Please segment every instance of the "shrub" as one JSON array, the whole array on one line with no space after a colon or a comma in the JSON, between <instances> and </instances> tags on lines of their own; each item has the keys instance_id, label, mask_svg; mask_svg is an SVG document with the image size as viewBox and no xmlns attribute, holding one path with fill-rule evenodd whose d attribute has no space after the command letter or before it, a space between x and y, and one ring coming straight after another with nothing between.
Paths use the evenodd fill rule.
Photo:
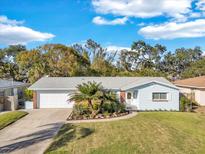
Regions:
<instances>
[{"instance_id":1,"label":"shrub","mask_svg":"<svg viewBox=\"0 0 205 154\"><path fill-rule=\"evenodd\" d=\"M91 111L90 110L87 102L80 102L82 103L75 104L73 108L73 114L75 114L77 116L82 115L86 115L91 113Z\"/></svg>"},{"instance_id":2,"label":"shrub","mask_svg":"<svg viewBox=\"0 0 205 154\"><path fill-rule=\"evenodd\" d=\"M180 99L180 111L184 112L187 111L191 111L192 109L191 108L191 104L192 104L191 100L184 96L181 96Z\"/></svg>"},{"instance_id":3,"label":"shrub","mask_svg":"<svg viewBox=\"0 0 205 154\"><path fill-rule=\"evenodd\" d=\"M33 91L31 90L26 89L25 88L24 93L26 100L31 101L33 98Z\"/></svg>"},{"instance_id":4,"label":"shrub","mask_svg":"<svg viewBox=\"0 0 205 154\"><path fill-rule=\"evenodd\" d=\"M104 111L106 112L103 112L103 114L105 117L110 116L110 113L108 111Z\"/></svg>"},{"instance_id":5,"label":"shrub","mask_svg":"<svg viewBox=\"0 0 205 154\"><path fill-rule=\"evenodd\" d=\"M109 115L113 113L120 113L125 112L125 105L121 103L115 102L109 103L111 102L105 102L103 105L100 113L102 113L104 115ZM73 110L73 116L78 117L82 116L85 117L89 117L91 114L92 113L87 102L85 101L74 105ZM99 106L99 102L95 101L97 102L93 103L95 110L97 110Z\"/></svg>"},{"instance_id":6,"label":"shrub","mask_svg":"<svg viewBox=\"0 0 205 154\"><path fill-rule=\"evenodd\" d=\"M99 108L99 101L98 100L94 100L93 103L93 109L96 110Z\"/></svg>"},{"instance_id":7,"label":"shrub","mask_svg":"<svg viewBox=\"0 0 205 154\"><path fill-rule=\"evenodd\" d=\"M125 104L121 103L117 103L117 105L116 112L120 113L125 112L125 107L126 109Z\"/></svg>"},{"instance_id":8,"label":"shrub","mask_svg":"<svg viewBox=\"0 0 205 154\"><path fill-rule=\"evenodd\" d=\"M111 105L110 104L106 102L106 104L105 102L102 106L102 112L109 112L113 109L111 109Z\"/></svg>"},{"instance_id":9,"label":"shrub","mask_svg":"<svg viewBox=\"0 0 205 154\"><path fill-rule=\"evenodd\" d=\"M123 103L113 102L111 103L105 102L102 107L102 111L105 112L112 113L117 112L115 113L120 113L125 111L125 105Z\"/></svg>"}]
</instances>

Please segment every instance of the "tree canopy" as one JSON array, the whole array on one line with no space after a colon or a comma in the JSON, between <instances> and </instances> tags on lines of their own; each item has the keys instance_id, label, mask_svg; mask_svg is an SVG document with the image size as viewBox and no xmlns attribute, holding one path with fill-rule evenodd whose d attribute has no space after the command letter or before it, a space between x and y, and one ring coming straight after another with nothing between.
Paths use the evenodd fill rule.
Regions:
<instances>
[{"instance_id":1,"label":"tree canopy","mask_svg":"<svg viewBox=\"0 0 205 154\"><path fill-rule=\"evenodd\" d=\"M84 44L75 44L71 46L67 46L62 44L47 44L31 49L27 49L26 46L20 45L13 45L0 49L0 78L4 78L8 79L13 78L14 80L32 83L42 77L47 75L56 77L61 76L65 77L74 76L162 76L170 79L194 77L195 76L205 75L205 59L202 51L200 47L190 48L179 48L174 51L167 51L167 47L159 44L151 45L143 41L136 41L131 44L130 50L124 49L125 50L110 52L100 44L90 39Z\"/></svg>"}]
</instances>

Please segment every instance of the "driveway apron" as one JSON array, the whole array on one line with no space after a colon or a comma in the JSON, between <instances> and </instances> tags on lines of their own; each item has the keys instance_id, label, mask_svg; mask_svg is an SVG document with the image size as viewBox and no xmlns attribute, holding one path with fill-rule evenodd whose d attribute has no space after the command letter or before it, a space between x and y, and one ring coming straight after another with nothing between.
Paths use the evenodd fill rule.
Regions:
<instances>
[{"instance_id":1,"label":"driveway apron","mask_svg":"<svg viewBox=\"0 0 205 154\"><path fill-rule=\"evenodd\" d=\"M56 134L62 125L66 122L66 118L68 117L71 112L71 109L39 109L35 110L30 110L28 115L0 131L0 153L5 153L26 154L42 154L46 149L52 141L52 139Z\"/></svg>"}]
</instances>

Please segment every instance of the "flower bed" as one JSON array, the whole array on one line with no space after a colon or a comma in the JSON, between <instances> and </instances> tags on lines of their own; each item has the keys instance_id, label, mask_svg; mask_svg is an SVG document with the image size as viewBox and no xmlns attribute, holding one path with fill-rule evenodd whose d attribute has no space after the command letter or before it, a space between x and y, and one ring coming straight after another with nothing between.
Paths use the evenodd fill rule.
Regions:
<instances>
[{"instance_id":1,"label":"flower bed","mask_svg":"<svg viewBox=\"0 0 205 154\"><path fill-rule=\"evenodd\" d=\"M119 117L124 116L129 114L129 112L118 113L114 113L106 114L108 113L104 114L99 114L94 117L94 118L89 115L75 115L75 114L73 111L67 119L68 121L71 120L84 120L99 119L107 119Z\"/></svg>"},{"instance_id":2,"label":"flower bed","mask_svg":"<svg viewBox=\"0 0 205 154\"><path fill-rule=\"evenodd\" d=\"M71 101L75 101L75 105L74 105L72 114L68 117L68 120L72 120L101 119L105 119L117 117L125 115L129 114L128 113L125 109L125 104L121 102L120 103L117 97L115 92L104 89L101 85L101 83L92 82L88 81L87 83L84 83L77 86L78 92L71 94L70 98L68 99Z\"/></svg>"},{"instance_id":3,"label":"flower bed","mask_svg":"<svg viewBox=\"0 0 205 154\"><path fill-rule=\"evenodd\" d=\"M106 102L101 106L100 107L98 102L93 103L93 110L90 109L88 104L85 100L85 102L81 102L80 104L75 104L72 112L68 118L68 120L75 120L98 119L105 119L117 117L123 116L129 114L129 112L125 110L125 105L121 103L115 102L111 102L111 103Z\"/></svg>"}]
</instances>

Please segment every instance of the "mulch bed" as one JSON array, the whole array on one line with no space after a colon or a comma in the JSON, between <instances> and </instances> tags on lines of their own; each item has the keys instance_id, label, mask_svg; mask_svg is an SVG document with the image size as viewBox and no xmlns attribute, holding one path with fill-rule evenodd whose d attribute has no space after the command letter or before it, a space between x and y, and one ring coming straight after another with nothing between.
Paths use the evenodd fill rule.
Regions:
<instances>
[{"instance_id":1,"label":"mulch bed","mask_svg":"<svg viewBox=\"0 0 205 154\"><path fill-rule=\"evenodd\" d=\"M205 115L205 107L203 105L202 107L198 107L193 109L193 112L199 113L203 115Z\"/></svg>"},{"instance_id":2,"label":"mulch bed","mask_svg":"<svg viewBox=\"0 0 205 154\"><path fill-rule=\"evenodd\" d=\"M108 119L120 117L124 116L129 114L129 112L119 113L113 113L109 115L105 115L101 114L96 115L95 118L87 117L82 115L80 116L75 117L77 116L73 116L73 111L67 119L68 121L73 120L86 120L101 119Z\"/></svg>"}]
</instances>

